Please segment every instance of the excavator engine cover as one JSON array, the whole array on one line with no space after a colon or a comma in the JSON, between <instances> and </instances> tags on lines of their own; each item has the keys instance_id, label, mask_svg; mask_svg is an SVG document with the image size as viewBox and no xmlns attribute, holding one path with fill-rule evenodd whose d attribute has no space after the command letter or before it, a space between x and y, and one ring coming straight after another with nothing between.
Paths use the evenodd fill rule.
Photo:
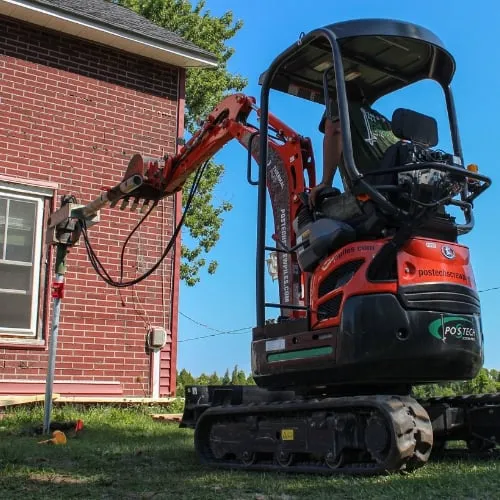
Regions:
<instances>
[{"instance_id":1,"label":"excavator engine cover","mask_svg":"<svg viewBox=\"0 0 500 500\"><path fill-rule=\"evenodd\" d=\"M367 271L373 258L383 247L384 241L354 242L331 254L312 275L310 283L311 303L311 328L298 322L298 328L290 321L254 329L252 352L254 378L259 386L275 390L283 388L309 392L314 387L329 387L334 393L351 392L371 386L377 391L393 391L405 384L423 383L439 380L471 379L478 374L483 362L483 336L481 328L479 297L470 285L474 281L467 248L461 245L413 237L397 255L392 279L371 282L367 277Z\"/></svg>"}]
</instances>

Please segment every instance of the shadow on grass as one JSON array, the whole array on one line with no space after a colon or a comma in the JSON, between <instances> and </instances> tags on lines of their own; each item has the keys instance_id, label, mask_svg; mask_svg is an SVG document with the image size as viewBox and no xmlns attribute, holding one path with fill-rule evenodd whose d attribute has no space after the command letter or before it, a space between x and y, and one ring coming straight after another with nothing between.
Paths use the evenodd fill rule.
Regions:
<instances>
[{"instance_id":1,"label":"shadow on grass","mask_svg":"<svg viewBox=\"0 0 500 500\"><path fill-rule=\"evenodd\" d=\"M63 475L61 470L54 472L42 471L16 474L12 476L12 482L0 484L0 492L3 498L56 498L189 499L246 499L258 500L329 499L336 498L357 500L405 498L418 499L497 499L499 490L498 468L483 468L432 469L407 476L394 475L389 477L360 479L339 477L333 478L301 475L297 476L281 474L212 472L200 467L179 470L175 472L160 464L146 475L132 466L124 479L124 472L106 470L85 475L74 472L70 475Z\"/></svg>"},{"instance_id":2,"label":"shadow on grass","mask_svg":"<svg viewBox=\"0 0 500 500\"><path fill-rule=\"evenodd\" d=\"M193 431L179 428L177 423L154 422L148 414L134 414L124 411L82 414L86 427L81 436L69 440L66 446L45 446L36 444L42 437L24 436L19 433L30 420L29 415L17 422L9 422L0 433L0 498L40 498L201 499L252 499L256 500L306 498L378 499L389 498L455 498L460 499L499 498L500 486L500 462L496 460L488 461L449 460L441 462L435 461L413 474L369 478L331 477L305 475L232 472L204 467L199 464L193 448Z\"/></svg>"}]
</instances>

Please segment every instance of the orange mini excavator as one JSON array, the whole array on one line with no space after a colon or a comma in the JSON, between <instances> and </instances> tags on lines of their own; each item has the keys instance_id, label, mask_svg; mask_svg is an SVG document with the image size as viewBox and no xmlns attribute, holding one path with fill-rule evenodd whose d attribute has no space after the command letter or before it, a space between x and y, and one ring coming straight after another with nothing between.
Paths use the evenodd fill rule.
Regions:
<instances>
[{"instance_id":1,"label":"orange mini excavator","mask_svg":"<svg viewBox=\"0 0 500 500\"><path fill-rule=\"evenodd\" d=\"M412 395L413 385L475 378L483 364L483 336L480 306L468 249L457 240L474 228L473 202L492 183L473 166L465 168L451 88L456 63L439 38L425 28L400 21L364 19L338 23L311 31L277 56L261 77L261 108L256 107L254 98L241 94L228 96L218 105L177 155L160 159L133 156L123 181L134 186L129 192L112 192L107 199L154 203L180 190L191 173L196 175L185 209L188 209L207 160L233 138L248 150L248 181L257 186L256 321L251 344L252 373L257 386L191 386L186 389L186 406L181 426L194 428L194 444L201 462L217 467L251 470L280 470L334 474L374 474L415 469L426 464L433 449L442 449L449 439L465 440L470 450L491 450L499 437L500 398L497 394L440 399L416 400ZM392 115L392 131L398 140L369 174L360 172L352 142L346 83L355 78L369 104L414 82L430 78L441 86L447 108L453 151L436 150L438 131L435 119L403 107ZM320 192L314 210L308 204L309 189L317 184L311 142L269 112L269 94L272 89L325 105L331 97L338 103L344 158L340 168L346 191L330 188ZM267 251L277 252L279 303L267 303L265 290L266 256ZM271 200L276 247L266 245L266 186ZM251 176L251 158L259 165L257 180ZM250 113L257 112L259 127L249 124ZM280 311L274 320L266 319L266 309ZM172 241L182 227L181 218Z\"/></svg>"}]
</instances>

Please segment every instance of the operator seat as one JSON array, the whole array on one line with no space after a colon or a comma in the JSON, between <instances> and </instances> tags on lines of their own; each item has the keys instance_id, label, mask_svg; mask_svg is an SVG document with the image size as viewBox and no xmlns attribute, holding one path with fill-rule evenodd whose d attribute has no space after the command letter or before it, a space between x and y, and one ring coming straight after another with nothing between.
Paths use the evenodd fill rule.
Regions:
<instances>
[{"instance_id":1,"label":"operator seat","mask_svg":"<svg viewBox=\"0 0 500 500\"><path fill-rule=\"evenodd\" d=\"M392 131L400 140L388 148L379 164L364 174L366 180L374 186L398 187L398 173L377 174L379 170L386 171L414 160L408 157L408 153L411 143L426 147L434 147L438 142L437 122L432 118L410 110L398 108L394 111L391 122ZM380 236L380 231L387 228L387 220L371 201L361 202L348 190L342 192L334 187L320 189L317 195L316 209L319 215L346 223L356 231L358 238L375 238ZM454 220L447 215L442 205L435 215L428 221L415 231L417 235L456 241L457 237ZM387 194L390 201L401 206L406 205L397 192Z\"/></svg>"}]
</instances>

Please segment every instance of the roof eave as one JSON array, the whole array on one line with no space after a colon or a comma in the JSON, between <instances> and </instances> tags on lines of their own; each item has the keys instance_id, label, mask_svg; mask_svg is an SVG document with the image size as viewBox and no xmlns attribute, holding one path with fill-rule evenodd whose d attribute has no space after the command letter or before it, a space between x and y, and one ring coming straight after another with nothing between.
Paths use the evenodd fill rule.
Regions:
<instances>
[{"instance_id":1,"label":"roof eave","mask_svg":"<svg viewBox=\"0 0 500 500\"><path fill-rule=\"evenodd\" d=\"M217 67L217 61L202 54L197 54L182 47L172 45L157 41L115 28L98 24L89 19L83 19L65 12L56 11L47 6L35 5L27 1L21 0L0 0L0 14L20 20L49 29L61 32L121 50L175 66L185 68L193 67L204 68Z\"/></svg>"}]
</instances>

